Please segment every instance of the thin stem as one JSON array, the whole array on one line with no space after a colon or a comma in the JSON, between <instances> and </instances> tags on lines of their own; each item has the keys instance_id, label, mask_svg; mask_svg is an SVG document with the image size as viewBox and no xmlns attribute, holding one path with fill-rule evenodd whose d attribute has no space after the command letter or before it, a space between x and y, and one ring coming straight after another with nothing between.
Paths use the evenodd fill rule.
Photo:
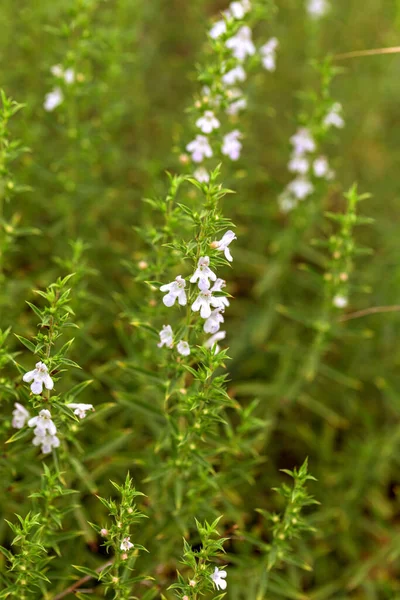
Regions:
<instances>
[{"instance_id":1,"label":"thin stem","mask_svg":"<svg viewBox=\"0 0 400 600\"><path fill-rule=\"evenodd\" d=\"M86 575L65 590L54 596L52 600L60 600L65 597L79 589L81 585L89 581L93 578L91 575ZM95 569L96 573L101 573L104 569L113 564L113 561L109 561Z\"/></svg>"},{"instance_id":2,"label":"thin stem","mask_svg":"<svg viewBox=\"0 0 400 600\"><path fill-rule=\"evenodd\" d=\"M344 322L350 320L359 318L373 314L385 313L394 312L400 312L400 305L394 305L392 306L384 306L372 307L365 309L352 313L346 315L342 315L338 320L338 322Z\"/></svg>"},{"instance_id":3,"label":"thin stem","mask_svg":"<svg viewBox=\"0 0 400 600\"><path fill-rule=\"evenodd\" d=\"M388 47L386 48L371 49L367 50L355 51L334 55L334 60L343 60L351 58L362 57L367 56L382 55L400 53L400 47Z\"/></svg>"}]
</instances>

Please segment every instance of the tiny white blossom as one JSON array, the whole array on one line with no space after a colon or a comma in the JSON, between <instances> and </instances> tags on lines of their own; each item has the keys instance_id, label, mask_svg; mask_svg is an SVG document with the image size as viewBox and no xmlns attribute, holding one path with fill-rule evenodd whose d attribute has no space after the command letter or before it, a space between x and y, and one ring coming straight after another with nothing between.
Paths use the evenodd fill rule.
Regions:
<instances>
[{"instance_id":1,"label":"tiny white blossom","mask_svg":"<svg viewBox=\"0 0 400 600\"><path fill-rule=\"evenodd\" d=\"M34 381L31 385L31 389L32 393L37 394L41 394L43 390L43 383L47 390L53 389L54 383L48 372L47 366L43 362L39 362L35 364L35 369L24 374L23 379L24 382L29 382Z\"/></svg>"},{"instance_id":2,"label":"tiny white blossom","mask_svg":"<svg viewBox=\"0 0 400 600\"><path fill-rule=\"evenodd\" d=\"M215 282L211 289L210 288L211 293L217 292L221 292L224 287L226 287L226 283L224 279L218 278ZM229 307L230 303L227 297L225 296L217 296L215 300L219 302L219 308L224 309L224 307Z\"/></svg>"},{"instance_id":3,"label":"tiny white blossom","mask_svg":"<svg viewBox=\"0 0 400 600\"><path fill-rule=\"evenodd\" d=\"M44 96L46 97L43 106L46 111L51 112L64 101L64 96L60 88L56 88Z\"/></svg>"},{"instance_id":4,"label":"tiny white blossom","mask_svg":"<svg viewBox=\"0 0 400 600\"><path fill-rule=\"evenodd\" d=\"M207 137L202 135L197 135L196 138L187 145L186 148L192 155L192 160L199 163L206 157L210 158L213 154L212 149L210 145Z\"/></svg>"},{"instance_id":5,"label":"tiny white blossom","mask_svg":"<svg viewBox=\"0 0 400 600\"><path fill-rule=\"evenodd\" d=\"M301 174L305 174L308 172L309 168L309 162L307 158L301 155L294 155L291 159L288 165L288 171L293 172Z\"/></svg>"},{"instance_id":6,"label":"tiny white blossom","mask_svg":"<svg viewBox=\"0 0 400 600\"><path fill-rule=\"evenodd\" d=\"M54 65L51 69L50 68L51 72L55 77L64 79L65 83L70 84L72 84L75 80L75 71L71 68L64 70L62 66L60 65Z\"/></svg>"},{"instance_id":7,"label":"tiny white blossom","mask_svg":"<svg viewBox=\"0 0 400 600\"><path fill-rule=\"evenodd\" d=\"M245 15L245 14L251 10L251 4L249 0L243 0L239 1L235 1L230 4L229 9L231 15L236 19L242 19Z\"/></svg>"},{"instance_id":8,"label":"tiny white blossom","mask_svg":"<svg viewBox=\"0 0 400 600\"><path fill-rule=\"evenodd\" d=\"M208 256L199 258L197 268L192 276L190 280L191 283L196 283L198 280L198 286L200 290L208 290L210 287L210 280L214 282L217 278L216 274L209 268L210 260Z\"/></svg>"},{"instance_id":9,"label":"tiny white blossom","mask_svg":"<svg viewBox=\"0 0 400 600\"><path fill-rule=\"evenodd\" d=\"M88 411L93 411L95 410L92 404L76 403L71 403L66 405L75 412L73 413L78 416L81 419L85 418Z\"/></svg>"},{"instance_id":10,"label":"tiny white blossom","mask_svg":"<svg viewBox=\"0 0 400 600\"><path fill-rule=\"evenodd\" d=\"M279 206L282 212L284 213L288 213L292 211L298 204L298 203L297 199L292 196L286 190L279 196L278 200Z\"/></svg>"},{"instance_id":11,"label":"tiny white blossom","mask_svg":"<svg viewBox=\"0 0 400 600\"><path fill-rule=\"evenodd\" d=\"M314 192L314 188L313 184L309 180L304 177L298 177L292 181L287 187L288 191L290 191L298 200L302 200Z\"/></svg>"},{"instance_id":12,"label":"tiny white blossom","mask_svg":"<svg viewBox=\"0 0 400 600\"><path fill-rule=\"evenodd\" d=\"M310 16L314 18L320 18L324 16L328 13L330 9L330 3L326 0L308 0L307 5L307 11Z\"/></svg>"},{"instance_id":13,"label":"tiny white blossom","mask_svg":"<svg viewBox=\"0 0 400 600\"><path fill-rule=\"evenodd\" d=\"M48 434L52 436L56 434L57 430L55 425L51 418L51 414L49 410L43 408L39 413L39 415L30 419L28 422L28 427L35 428L34 432L36 436L43 436Z\"/></svg>"},{"instance_id":14,"label":"tiny white blossom","mask_svg":"<svg viewBox=\"0 0 400 600\"><path fill-rule=\"evenodd\" d=\"M184 279L179 275L173 282L164 285L160 287L160 292L169 292L163 298L163 302L165 306L170 307L175 304L176 299L178 299L178 303L182 306L185 306L187 303L187 299L185 289L186 283Z\"/></svg>"},{"instance_id":15,"label":"tiny white blossom","mask_svg":"<svg viewBox=\"0 0 400 600\"><path fill-rule=\"evenodd\" d=\"M170 325L163 325L162 329L159 333L160 338L160 342L158 343L158 347L168 346L170 348L174 347L173 346L173 333L172 329Z\"/></svg>"},{"instance_id":16,"label":"tiny white blossom","mask_svg":"<svg viewBox=\"0 0 400 600\"><path fill-rule=\"evenodd\" d=\"M229 156L230 159L235 161L239 159L242 147L242 143L238 140L241 138L241 133L237 130L235 130L225 135L223 139L223 143L221 151L223 155Z\"/></svg>"},{"instance_id":17,"label":"tiny white blossom","mask_svg":"<svg viewBox=\"0 0 400 600\"><path fill-rule=\"evenodd\" d=\"M275 71L276 67L276 51L279 43L276 37L270 39L267 43L260 48L261 59L263 65L266 70L271 72Z\"/></svg>"},{"instance_id":18,"label":"tiny white blossom","mask_svg":"<svg viewBox=\"0 0 400 600\"><path fill-rule=\"evenodd\" d=\"M333 299L333 303L335 307L340 308L345 308L348 304L348 298L342 295L336 295Z\"/></svg>"},{"instance_id":19,"label":"tiny white blossom","mask_svg":"<svg viewBox=\"0 0 400 600\"><path fill-rule=\"evenodd\" d=\"M252 41L252 34L251 29L247 26L242 26L235 35L228 39L225 44L227 48L232 50L232 53L235 58L241 62L243 62L247 57L255 54L256 50L254 45Z\"/></svg>"},{"instance_id":20,"label":"tiny white blossom","mask_svg":"<svg viewBox=\"0 0 400 600\"><path fill-rule=\"evenodd\" d=\"M130 542L130 537L125 537L122 541L120 545L120 549L124 551L128 551L135 546L134 545L134 544Z\"/></svg>"},{"instance_id":21,"label":"tiny white blossom","mask_svg":"<svg viewBox=\"0 0 400 600\"><path fill-rule=\"evenodd\" d=\"M209 32L210 37L214 39L216 39L225 33L226 33L226 24L225 20L222 19L214 23L210 31Z\"/></svg>"},{"instance_id":22,"label":"tiny white blossom","mask_svg":"<svg viewBox=\"0 0 400 600\"><path fill-rule=\"evenodd\" d=\"M37 446L41 445L41 449L44 454L50 453L52 449L60 446L60 442L57 436L54 434L46 433L48 434L38 434L36 429L35 431L35 436L32 441L33 445Z\"/></svg>"},{"instance_id":23,"label":"tiny white blossom","mask_svg":"<svg viewBox=\"0 0 400 600\"><path fill-rule=\"evenodd\" d=\"M319 156L313 163L313 169L315 177L323 177L327 179L331 179L334 177L334 173L330 167L327 158L323 156Z\"/></svg>"},{"instance_id":24,"label":"tiny white blossom","mask_svg":"<svg viewBox=\"0 0 400 600\"><path fill-rule=\"evenodd\" d=\"M196 299L193 303L191 307L194 313L200 310L200 316L204 319L208 319L211 314L211 307L216 308L219 304L217 299L213 297L210 291L206 289L207 290L201 290Z\"/></svg>"},{"instance_id":25,"label":"tiny white blossom","mask_svg":"<svg viewBox=\"0 0 400 600\"><path fill-rule=\"evenodd\" d=\"M226 338L226 332L224 331L219 331L213 335L204 343L204 347L208 348L206 349L212 349L215 345L215 354L219 353L220 351L220 347L218 344L218 342Z\"/></svg>"},{"instance_id":26,"label":"tiny white blossom","mask_svg":"<svg viewBox=\"0 0 400 600\"><path fill-rule=\"evenodd\" d=\"M294 147L294 151L296 155L301 155L307 152L314 152L316 148L316 145L310 131L306 128L301 128L289 139Z\"/></svg>"},{"instance_id":27,"label":"tiny white blossom","mask_svg":"<svg viewBox=\"0 0 400 600\"><path fill-rule=\"evenodd\" d=\"M225 257L228 261L232 262L233 258L230 252L229 245L237 238L234 232L229 230L222 236L221 240L212 242L211 247L216 249L220 251L224 251Z\"/></svg>"},{"instance_id":28,"label":"tiny white blossom","mask_svg":"<svg viewBox=\"0 0 400 600\"><path fill-rule=\"evenodd\" d=\"M63 73L64 73L63 69L61 65L55 65L50 68L51 73L56 77L60 77L59 78L63 77Z\"/></svg>"},{"instance_id":29,"label":"tiny white blossom","mask_svg":"<svg viewBox=\"0 0 400 600\"><path fill-rule=\"evenodd\" d=\"M215 116L213 111L207 110L202 117L196 120L196 125L202 132L207 134L212 132L215 129L219 128L220 124L219 120Z\"/></svg>"},{"instance_id":30,"label":"tiny white blossom","mask_svg":"<svg viewBox=\"0 0 400 600\"><path fill-rule=\"evenodd\" d=\"M220 329L220 324L224 322L224 318L222 313L224 308L218 307L212 311L210 316L205 322L203 328L204 332L214 334Z\"/></svg>"},{"instance_id":31,"label":"tiny white blossom","mask_svg":"<svg viewBox=\"0 0 400 600\"><path fill-rule=\"evenodd\" d=\"M228 86L234 85L238 82L244 82L246 79L246 73L240 64L223 75L222 78L223 83Z\"/></svg>"},{"instance_id":32,"label":"tiny white blossom","mask_svg":"<svg viewBox=\"0 0 400 600\"><path fill-rule=\"evenodd\" d=\"M191 351L188 342L181 340L177 345L177 349L178 353L182 355L182 356L186 356L190 355Z\"/></svg>"},{"instance_id":33,"label":"tiny white blossom","mask_svg":"<svg viewBox=\"0 0 400 600\"><path fill-rule=\"evenodd\" d=\"M211 576L211 578L215 585L218 591L220 589L225 590L227 586L227 583L225 579L228 573L224 570L219 570L216 566L214 572Z\"/></svg>"},{"instance_id":34,"label":"tiny white blossom","mask_svg":"<svg viewBox=\"0 0 400 600\"><path fill-rule=\"evenodd\" d=\"M13 417L12 422L12 426L17 429L23 428L27 420L29 419L30 415L28 411L24 406L17 402L16 401L14 405L15 409L12 413Z\"/></svg>"},{"instance_id":35,"label":"tiny white blossom","mask_svg":"<svg viewBox=\"0 0 400 600\"><path fill-rule=\"evenodd\" d=\"M229 104L226 110L226 114L235 116L242 110L247 109L247 102L246 97L242 96L242 92L237 87L231 90L230 99L234 100Z\"/></svg>"},{"instance_id":36,"label":"tiny white blossom","mask_svg":"<svg viewBox=\"0 0 400 600\"><path fill-rule=\"evenodd\" d=\"M339 103L334 103L328 113L323 120L323 124L328 128L332 126L338 128L344 128L345 122L341 114L342 110L342 105Z\"/></svg>"},{"instance_id":37,"label":"tiny white blossom","mask_svg":"<svg viewBox=\"0 0 400 600\"><path fill-rule=\"evenodd\" d=\"M203 183L208 183L210 179L210 176L207 170L203 167L199 167L194 171L193 175L195 179L197 179L198 182Z\"/></svg>"}]
</instances>

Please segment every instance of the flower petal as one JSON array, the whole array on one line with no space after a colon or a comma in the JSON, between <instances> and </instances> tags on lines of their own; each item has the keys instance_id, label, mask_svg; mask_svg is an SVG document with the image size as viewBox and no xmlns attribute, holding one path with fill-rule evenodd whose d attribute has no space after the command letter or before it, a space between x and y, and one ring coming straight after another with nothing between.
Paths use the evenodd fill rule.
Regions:
<instances>
[{"instance_id":1,"label":"flower petal","mask_svg":"<svg viewBox=\"0 0 400 600\"><path fill-rule=\"evenodd\" d=\"M43 382L40 380L35 380L31 385L31 389L32 393L37 394L41 394L43 389Z\"/></svg>"},{"instance_id":2,"label":"flower petal","mask_svg":"<svg viewBox=\"0 0 400 600\"><path fill-rule=\"evenodd\" d=\"M44 384L46 388L46 389L50 390L53 389L54 385L54 383L52 379L49 374L46 374L44 378Z\"/></svg>"},{"instance_id":3,"label":"flower petal","mask_svg":"<svg viewBox=\"0 0 400 600\"><path fill-rule=\"evenodd\" d=\"M24 374L23 379L24 382L29 382L33 380L35 376L36 372L36 369L33 370L28 372Z\"/></svg>"}]
</instances>

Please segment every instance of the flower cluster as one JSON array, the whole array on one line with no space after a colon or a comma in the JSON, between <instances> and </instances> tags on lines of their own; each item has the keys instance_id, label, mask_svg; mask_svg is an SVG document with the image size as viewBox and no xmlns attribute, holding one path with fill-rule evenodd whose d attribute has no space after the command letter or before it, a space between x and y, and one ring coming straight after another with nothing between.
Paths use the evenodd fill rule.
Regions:
<instances>
[{"instance_id":1,"label":"flower cluster","mask_svg":"<svg viewBox=\"0 0 400 600\"><path fill-rule=\"evenodd\" d=\"M217 277L216 273L210 268L210 256L201 256L198 260L196 269L190 279L190 283L198 285L197 295L191 305L191 311L200 313L200 317L205 320L203 327L205 333L212 334L205 344L206 347L211 348L219 341L225 338L226 333L218 330L224 321L223 312L230 302L226 296L217 296L213 294L222 292L226 284L224 280ZM180 274L174 281L160 287L160 292L168 292L163 298L164 305L172 308L177 298L179 304L183 306L187 304L186 285L185 279ZM228 245L237 238L233 231L228 230L221 239L211 243L211 248L223 252L227 260L231 262L233 259ZM174 335L171 325L164 325L159 333L160 339L158 347L174 348ZM181 339L177 345L177 350L180 355L187 356L191 353L189 343Z\"/></svg>"},{"instance_id":2,"label":"flower cluster","mask_svg":"<svg viewBox=\"0 0 400 600\"><path fill-rule=\"evenodd\" d=\"M46 94L43 106L46 111L51 112L61 104L64 100L64 94L59 84L52 90ZM66 85L70 85L74 83L76 78L75 71L71 68L64 69L61 65L54 65L51 69L51 73L56 79L58 83L63 83Z\"/></svg>"},{"instance_id":3,"label":"flower cluster","mask_svg":"<svg viewBox=\"0 0 400 600\"><path fill-rule=\"evenodd\" d=\"M328 159L318 151L318 145L314 136L310 128L302 127L289 139L293 149L291 157L288 164L288 170L295 175L295 178L288 184L279 198L279 204L282 211L286 213L296 208L299 202L304 200L314 192L316 181L321 179L332 180L335 175L329 164ZM319 127L324 133L332 127L339 128L344 127L344 121L341 115L342 106L338 103L333 103L325 114Z\"/></svg>"},{"instance_id":4,"label":"flower cluster","mask_svg":"<svg viewBox=\"0 0 400 600\"><path fill-rule=\"evenodd\" d=\"M247 101L242 91L237 84L243 83L247 78L246 61L258 53L252 38L252 29L244 22L252 7L250 0L233 1L227 10L222 13L223 18L215 22L209 32L209 36L214 43L222 42L225 52L223 58L218 66L218 76L214 78L211 87L203 86L202 97L195 104L196 109L200 110L200 114L195 123L200 132L186 145L186 149L191 155L193 162L198 164L214 156L214 151L211 140L208 136L221 129L221 121L224 113L230 117L235 117L247 107ZM242 133L236 128L221 135L218 141L218 149L222 155L236 162L240 157L242 146ZM273 38L259 48L258 54L261 63L267 71L274 71L276 63L276 51L278 44L277 38ZM205 166L197 166L193 176L200 182L204 183L209 181L209 174ZM217 110L221 111L221 116L215 114Z\"/></svg>"}]
</instances>

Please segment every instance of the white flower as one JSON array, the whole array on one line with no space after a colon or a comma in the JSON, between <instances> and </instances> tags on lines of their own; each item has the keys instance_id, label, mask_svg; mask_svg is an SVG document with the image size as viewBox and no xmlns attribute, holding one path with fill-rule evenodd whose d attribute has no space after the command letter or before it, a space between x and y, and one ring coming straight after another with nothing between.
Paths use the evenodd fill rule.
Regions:
<instances>
[{"instance_id":1,"label":"white flower","mask_svg":"<svg viewBox=\"0 0 400 600\"><path fill-rule=\"evenodd\" d=\"M287 187L288 191L292 193L298 200L302 200L314 192L314 188L313 184L309 180L304 177L298 177L290 183Z\"/></svg>"},{"instance_id":2,"label":"white flower","mask_svg":"<svg viewBox=\"0 0 400 600\"><path fill-rule=\"evenodd\" d=\"M263 65L266 70L271 72L275 71L276 67L276 50L279 43L276 37L270 39L267 43L260 48L261 59Z\"/></svg>"},{"instance_id":3,"label":"white flower","mask_svg":"<svg viewBox=\"0 0 400 600\"><path fill-rule=\"evenodd\" d=\"M158 343L158 347L168 346L170 348L174 347L173 346L173 333L172 329L170 325L163 325L162 329L159 333L160 339L160 343Z\"/></svg>"},{"instance_id":4,"label":"white flower","mask_svg":"<svg viewBox=\"0 0 400 600\"><path fill-rule=\"evenodd\" d=\"M198 286L200 290L208 290L210 287L210 280L214 282L217 278L216 274L209 268L210 260L208 256L198 258L199 259L197 268L189 281L192 283L196 283L198 280Z\"/></svg>"},{"instance_id":5,"label":"white flower","mask_svg":"<svg viewBox=\"0 0 400 600\"><path fill-rule=\"evenodd\" d=\"M285 190L278 199L279 206L282 212L287 213L288 213L293 210L297 206L298 202L296 198L294 198Z\"/></svg>"},{"instance_id":6,"label":"white flower","mask_svg":"<svg viewBox=\"0 0 400 600\"><path fill-rule=\"evenodd\" d=\"M319 156L313 163L313 169L315 177L324 177L327 179L331 179L334 177L334 173L330 167L327 158L323 156Z\"/></svg>"},{"instance_id":7,"label":"white flower","mask_svg":"<svg viewBox=\"0 0 400 600\"><path fill-rule=\"evenodd\" d=\"M308 0L307 5L307 11L310 16L314 18L319 18L324 16L328 13L330 9L330 3L326 0Z\"/></svg>"},{"instance_id":8,"label":"white flower","mask_svg":"<svg viewBox=\"0 0 400 600\"><path fill-rule=\"evenodd\" d=\"M228 261L232 262L233 258L230 252L229 245L237 238L234 232L229 230L222 236L221 240L212 242L211 247L220 251L224 251L225 257Z\"/></svg>"},{"instance_id":9,"label":"white flower","mask_svg":"<svg viewBox=\"0 0 400 600\"><path fill-rule=\"evenodd\" d=\"M210 179L210 176L207 170L203 167L199 167L194 171L193 175L195 179L197 179L198 182L203 183L208 183Z\"/></svg>"},{"instance_id":10,"label":"white flower","mask_svg":"<svg viewBox=\"0 0 400 600\"><path fill-rule=\"evenodd\" d=\"M64 96L60 88L56 88L44 96L46 97L43 106L46 111L51 112L64 101Z\"/></svg>"},{"instance_id":11,"label":"white flower","mask_svg":"<svg viewBox=\"0 0 400 600\"><path fill-rule=\"evenodd\" d=\"M214 572L211 576L212 581L213 581L218 591L220 589L225 590L227 586L227 583L225 579L227 575L226 571L224 570L219 570L216 566Z\"/></svg>"},{"instance_id":12,"label":"white flower","mask_svg":"<svg viewBox=\"0 0 400 600\"><path fill-rule=\"evenodd\" d=\"M229 156L231 160L237 160L239 159L242 146L241 142L239 140L241 137L241 133L237 130L235 130L225 135L223 139L223 143L221 151L223 155Z\"/></svg>"},{"instance_id":13,"label":"white flower","mask_svg":"<svg viewBox=\"0 0 400 600\"><path fill-rule=\"evenodd\" d=\"M224 84L230 86L235 84L238 82L244 82L246 79L246 73L241 65L239 65L232 69L222 76L222 80Z\"/></svg>"},{"instance_id":14,"label":"white flower","mask_svg":"<svg viewBox=\"0 0 400 600\"><path fill-rule=\"evenodd\" d=\"M236 35L227 40L225 44L227 48L231 49L234 57L242 63L246 58L248 56L254 55L256 50L254 45L252 41L252 34L251 29L247 26L243 26L237 31Z\"/></svg>"},{"instance_id":15,"label":"white flower","mask_svg":"<svg viewBox=\"0 0 400 600\"><path fill-rule=\"evenodd\" d=\"M338 128L343 128L345 124L343 117L341 115L342 109L342 105L339 103L334 103L328 113L323 120L323 124L328 128L332 126Z\"/></svg>"},{"instance_id":16,"label":"white flower","mask_svg":"<svg viewBox=\"0 0 400 600\"><path fill-rule=\"evenodd\" d=\"M205 322L203 328L204 332L214 334L220 329L220 324L224 322L224 318L222 313L224 308L218 307L212 311L210 316Z\"/></svg>"},{"instance_id":17,"label":"white flower","mask_svg":"<svg viewBox=\"0 0 400 600\"><path fill-rule=\"evenodd\" d=\"M219 331L213 335L204 343L204 347L208 348L206 349L212 349L215 345L215 354L216 354L220 352L220 347L218 344L218 342L226 338L226 332L224 331Z\"/></svg>"},{"instance_id":18,"label":"white flower","mask_svg":"<svg viewBox=\"0 0 400 600\"><path fill-rule=\"evenodd\" d=\"M342 295L336 295L333 299L333 305L338 308L345 308L348 304L348 298Z\"/></svg>"},{"instance_id":19,"label":"white flower","mask_svg":"<svg viewBox=\"0 0 400 600\"><path fill-rule=\"evenodd\" d=\"M163 302L165 306L170 307L175 304L176 299L178 299L178 303L182 306L185 306L187 303L187 299L185 289L186 281L179 275L173 282L164 285L160 287L160 291L165 292L169 292L163 298Z\"/></svg>"},{"instance_id":20,"label":"white flower","mask_svg":"<svg viewBox=\"0 0 400 600\"><path fill-rule=\"evenodd\" d=\"M303 156L299 155L294 155L291 159L288 165L288 171L303 174L307 173L309 169L309 162L307 158Z\"/></svg>"},{"instance_id":21,"label":"white flower","mask_svg":"<svg viewBox=\"0 0 400 600\"><path fill-rule=\"evenodd\" d=\"M230 98L234 101L229 104L226 110L226 114L235 116L242 110L247 109L247 102L246 98L242 95L242 91L237 88L231 89Z\"/></svg>"},{"instance_id":22,"label":"white flower","mask_svg":"<svg viewBox=\"0 0 400 600\"><path fill-rule=\"evenodd\" d=\"M39 413L39 415L30 419L28 422L28 426L32 428L35 427L34 434L37 436L44 436L48 434L52 436L56 434L57 430L55 425L51 418L51 414L49 410L43 408Z\"/></svg>"},{"instance_id":23,"label":"white flower","mask_svg":"<svg viewBox=\"0 0 400 600\"><path fill-rule=\"evenodd\" d=\"M35 436L32 441L33 445L36 446L42 445L41 451L45 454L50 453L52 449L60 446L60 442L57 436L52 434L38 434L36 429L35 432Z\"/></svg>"},{"instance_id":24,"label":"white flower","mask_svg":"<svg viewBox=\"0 0 400 600\"><path fill-rule=\"evenodd\" d=\"M177 345L177 349L178 353L182 355L182 356L186 356L190 355L191 352L189 344L185 341L181 340Z\"/></svg>"},{"instance_id":25,"label":"white flower","mask_svg":"<svg viewBox=\"0 0 400 600\"><path fill-rule=\"evenodd\" d=\"M211 293L217 292L221 292L222 288L226 287L226 283L224 279L218 278L211 289L210 288ZM231 304L226 296L218 296L214 299L219 302L219 308L224 309L224 307L227 307Z\"/></svg>"},{"instance_id":26,"label":"white flower","mask_svg":"<svg viewBox=\"0 0 400 600\"><path fill-rule=\"evenodd\" d=\"M124 551L128 551L135 546L134 545L134 544L130 542L130 537L125 537L122 541L120 545L120 549Z\"/></svg>"},{"instance_id":27,"label":"white flower","mask_svg":"<svg viewBox=\"0 0 400 600\"><path fill-rule=\"evenodd\" d=\"M82 419L86 417L86 412L90 410L90 411L94 411L95 410L92 404L76 403L71 403L66 405L75 412L73 413L78 416L81 420Z\"/></svg>"},{"instance_id":28,"label":"white flower","mask_svg":"<svg viewBox=\"0 0 400 600\"><path fill-rule=\"evenodd\" d=\"M211 314L211 306L215 307L219 306L218 299L214 298L209 290L202 290L199 294L194 302L191 307L194 312L200 311L200 316L204 319L208 319Z\"/></svg>"},{"instance_id":29,"label":"white flower","mask_svg":"<svg viewBox=\"0 0 400 600\"><path fill-rule=\"evenodd\" d=\"M56 77L60 77L59 78L63 77L63 73L64 73L63 69L61 65L55 65L50 68L51 73Z\"/></svg>"},{"instance_id":30,"label":"white flower","mask_svg":"<svg viewBox=\"0 0 400 600\"><path fill-rule=\"evenodd\" d=\"M24 427L25 423L29 418L30 414L24 406L17 402L14 405L15 409L12 413L13 417L12 422L12 426L17 429L20 429Z\"/></svg>"},{"instance_id":31,"label":"white flower","mask_svg":"<svg viewBox=\"0 0 400 600\"><path fill-rule=\"evenodd\" d=\"M54 383L52 379L48 373L48 369L46 365L42 362L38 362L35 369L26 373L23 377L23 382L29 382L34 381L31 385L31 389L32 393L37 394L41 394L43 389L43 383L47 390L53 389Z\"/></svg>"},{"instance_id":32,"label":"white flower","mask_svg":"<svg viewBox=\"0 0 400 600\"><path fill-rule=\"evenodd\" d=\"M207 110L202 117L199 118L196 122L196 126L199 127L202 132L207 134L210 133L215 129L219 128L220 124L219 120L215 116L213 111Z\"/></svg>"},{"instance_id":33,"label":"white flower","mask_svg":"<svg viewBox=\"0 0 400 600\"><path fill-rule=\"evenodd\" d=\"M294 151L296 155L301 155L307 152L314 152L316 148L316 145L310 131L306 128L301 128L289 139L294 147Z\"/></svg>"},{"instance_id":34,"label":"white flower","mask_svg":"<svg viewBox=\"0 0 400 600\"><path fill-rule=\"evenodd\" d=\"M225 20L222 19L216 22L215 22L210 31L209 34L211 38L216 39L225 33L226 33L226 24Z\"/></svg>"},{"instance_id":35,"label":"white flower","mask_svg":"<svg viewBox=\"0 0 400 600\"><path fill-rule=\"evenodd\" d=\"M251 4L249 0L243 0L239 1L235 1L230 4L229 9L231 15L236 19L242 19L245 15L245 14L251 10Z\"/></svg>"},{"instance_id":36,"label":"white flower","mask_svg":"<svg viewBox=\"0 0 400 600\"><path fill-rule=\"evenodd\" d=\"M192 160L195 162L200 162L206 157L210 158L213 154L212 149L210 145L207 137L202 135L197 135L196 138L187 145L186 148L192 155Z\"/></svg>"},{"instance_id":37,"label":"white flower","mask_svg":"<svg viewBox=\"0 0 400 600\"><path fill-rule=\"evenodd\" d=\"M54 65L50 70L53 75L58 78L63 78L66 84L72 84L75 80L75 73L73 69L71 68L64 70L62 66L60 65Z\"/></svg>"}]
</instances>

